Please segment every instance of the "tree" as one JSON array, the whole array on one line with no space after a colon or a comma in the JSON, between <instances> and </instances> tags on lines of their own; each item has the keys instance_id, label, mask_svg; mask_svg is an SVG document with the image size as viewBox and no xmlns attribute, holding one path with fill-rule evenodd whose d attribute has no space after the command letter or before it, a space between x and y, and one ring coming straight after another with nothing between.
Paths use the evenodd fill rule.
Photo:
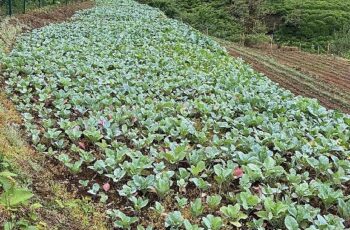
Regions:
<instances>
[{"instance_id":1,"label":"tree","mask_svg":"<svg viewBox=\"0 0 350 230\"><path fill-rule=\"evenodd\" d=\"M245 34L261 33L266 31L263 21L264 13L264 5L266 1L267 0L230 0L230 6L232 14L232 15L240 21L244 27Z\"/></svg>"}]
</instances>

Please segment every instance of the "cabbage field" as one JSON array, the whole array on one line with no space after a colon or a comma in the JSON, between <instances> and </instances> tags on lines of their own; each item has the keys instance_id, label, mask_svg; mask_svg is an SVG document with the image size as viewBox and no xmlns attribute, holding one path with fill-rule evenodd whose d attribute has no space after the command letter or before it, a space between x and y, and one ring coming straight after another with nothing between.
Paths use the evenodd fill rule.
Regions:
<instances>
[{"instance_id":1,"label":"cabbage field","mask_svg":"<svg viewBox=\"0 0 350 230\"><path fill-rule=\"evenodd\" d=\"M181 22L166 18L161 11L131 0L108 1L101 0L95 8L79 12L72 21L35 30L19 39L11 54L2 60L7 83L7 92L23 116L27 132L35 149L63 164L81 179L75 185L108 207L107 212L116 229L211 229L343 229L350 226L350 116L335 111L327 110L314 100L295 96L253 70L239 59L233 59L216 42Z\"/></svg>"}]
</instances>

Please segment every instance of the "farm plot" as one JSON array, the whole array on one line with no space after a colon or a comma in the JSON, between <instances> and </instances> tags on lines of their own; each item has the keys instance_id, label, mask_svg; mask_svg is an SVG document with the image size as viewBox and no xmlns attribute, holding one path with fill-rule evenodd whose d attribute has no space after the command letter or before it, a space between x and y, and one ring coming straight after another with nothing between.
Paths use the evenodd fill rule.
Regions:
<instances>
[{"instance_id":1,"label":"farm plot","mask_svg":"<svg viewBox=\"0 0 350 230\"><path fill-rule=\"evenodd\" d=\"M290 90L295 94L318 99L325 107L332 109L337 109L350 114L350 62L346 60L330 56L309 54L304 52L278 51L278 50L271 51L269 50L245 48L230 44L226 44L231 55L242 58L260 72L265 74L272 80L278 83L283 87Z\"/></svg>"},{"instance_id":2,"label":"farm plot","mask_svg":"<svg viewBox=\"0 0 350 230\"><path fill-rule=\"evenodd\" d=\"M214 41L182 23L166 18L160 11L130 0L117 1L100 1L96 8L80 12L72 22L49 26L36 30L20 39L11 54L2 60L7 80L7 91L23 116L28 134L37 150L59 160L80 180L71 182L110 207L109 214L116 227L126 229L183 229L233 229L237 227L259 229L296 228L309 229L325 228L342 229L349 226L350 208L349 192L350 166L350 116L325 109L315 100L294 96L240 61L233 59Z\"/></svg>"}]
</instances>

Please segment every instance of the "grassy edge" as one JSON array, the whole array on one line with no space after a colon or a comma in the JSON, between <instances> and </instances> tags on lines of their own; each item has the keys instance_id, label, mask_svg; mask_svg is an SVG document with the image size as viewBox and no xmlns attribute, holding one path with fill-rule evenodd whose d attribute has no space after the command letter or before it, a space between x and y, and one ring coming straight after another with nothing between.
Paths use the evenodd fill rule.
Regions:
<instances>
[{"instance_id":1,"label":"grassy edge","mask_svg":"<svg viewBox=\"0 0 350 230\"><path fill-rule=\"evenodd\" d=\"M21 130L21 119L11 102L8 101L5 95L1 92L0 97L0 153L3 157L3 160L7 166L6 169L18 175L17 182L19 186L27 188L33 192L34 196L29 203L12 210L7 210L3 209L0 215L0 224L7 222L15 226L20 225L19 221L33 225L40 229L106 229L106 219L101 205L92 203L91 198L82 196L80 198L74 189L69 189L63 180L58 180L57 175L67 173L62 169L58 168L50 162L47 161L46 157L35 152L27 143ZM51 170L47 170L48 167L57 169L56 174Z\"/></svg>"},{"instance_id":2,"label":"grassy edge","mask_svg":"<svg viewBox=\"0 0 350 230\"><path fill-rule=\"evenodd\" d=\"M104 211L105 207L101 204L94 203L90 197L77 194L77 188L72 188L69 184L69 180L62 178L62 175L68 174L65 168L56 166L53 162L48 161L46 157L34 151L30 146L26 139L26 135L22 128L23 126L21 116L16 110L15 106L8 99L4 89L4 81L1 75L1 64L0 66L0 162L4 170L17 174L16 181L17 186L23 188L28 188L34 195L27 203L15 208L6 209L0 205L0 225L7 229L13 229L33 227L37 229L107 229L108 225ZM1 23L0 30L2 35L0 38L0 59L9 52L17 37L22 33L27 26L18 22L15 24L6 20Z\"/></svg>"}]
</instances>

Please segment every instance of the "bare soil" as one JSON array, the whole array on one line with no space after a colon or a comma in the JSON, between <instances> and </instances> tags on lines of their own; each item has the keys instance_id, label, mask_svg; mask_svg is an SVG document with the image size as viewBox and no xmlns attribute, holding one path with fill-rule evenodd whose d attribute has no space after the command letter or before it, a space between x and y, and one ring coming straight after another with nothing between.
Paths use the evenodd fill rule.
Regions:
<instances>
[{"instance_id":1,"label":"bare soil","mask_svg":"<svg viewBox=\"0 0 350 230\"><path fill-rule=\"evenodd\" d=\"M345 59L329 55L317 55L304 52L273 49L267 49L247 48L232 44L225 44L229 53L233 56L242 58L254 68L282 86L295 94L318 99L321 104L330 109L335 109L346 113L350 113L350 61Z\"/></svg>"},{"instance_id":2,"label":"bare soil","mask_svg":"<svg viewBox=\"0 0 350 230\"><path fill-rule=\"evenodd\" d=\"M17 24L25 25L25 32L33 29L40 28L52 23L58 23L66 21L70 19L74 15L76 11L90 8L94 6L94 2L90 1L86 1L77 3L56 7L43 8L29 12L25 14L19 15L15 17L11 20L12 23Z\"/></svg>"}]
</instances>

